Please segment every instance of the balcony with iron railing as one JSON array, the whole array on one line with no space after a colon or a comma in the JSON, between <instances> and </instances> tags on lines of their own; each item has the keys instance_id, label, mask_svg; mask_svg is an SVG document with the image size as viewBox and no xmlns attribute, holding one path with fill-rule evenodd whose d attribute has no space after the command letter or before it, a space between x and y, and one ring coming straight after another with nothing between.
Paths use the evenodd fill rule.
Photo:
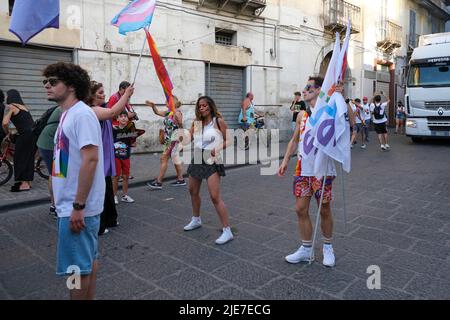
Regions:
<instances>
[{"instance_id":1,"label":"balcony with iron railing","mask_svg":"<svg viewBox=\"0 0 450 320\"><path fill-rule=\"evenodd\" d=\"M347 26L349 18L351 22L351 33L359 33L361 30L361 8L349 3L342 0L324 0L324 29L329 32L337 32L341 33L345 31Z\"/></svg>"},{"instance_id":2,"label":"balcony with iron railing","mask_svg":"<svg viewBox=\"0 0 450 320\"><path fill-rule=\"evenodd\" d=\"M258 17L263 12L266 7L266 0L198 0L199 7L203 7L217 10L217 12L223 11L225 12L234 14L235 16L242 15Z\"/></svg>"},{"instance_id":3,"label":"balcony with iron railing","mask_svg":"<svg viewBox=\"0 0 450 320\"><path fill-rule=\"evenodd\" d=\"M380 40L376 42L378 47L379 48L387 53L391 53L395 49L401 47L402 43L402 27L389 20L385 20L382 25L381 34Z\"/></svg>"}]
</instances>

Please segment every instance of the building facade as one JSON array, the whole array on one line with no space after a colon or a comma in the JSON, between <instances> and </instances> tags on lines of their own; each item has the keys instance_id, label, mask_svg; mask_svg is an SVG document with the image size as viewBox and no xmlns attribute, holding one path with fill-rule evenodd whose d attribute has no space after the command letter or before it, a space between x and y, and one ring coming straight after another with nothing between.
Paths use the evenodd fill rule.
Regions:
<instances>
[{"instance_id":1,"label":"building facade","mask_svg":"<svg viewBox=\"0 0 450 320\"><path fill-rule=\"evenodd\" d=\"M348 57L349 68L346 81L346 95L353 98L372 95L381 90L394 101L402 99L404 90L402 77L412 49L417 45L418 35L445 31L445 24L450 18L444 1L432 0L371 0L159 0L150 30L154 37L174 84L174 92L183 103L185 126L189 126L194 117L194 105L199 96L207 94L214 98L230 127L235 129L242 99L247 91L254 92L256 109L266 113L266 127L280 129L280 137L285 140L291 135L289 106L294 92L302 89L309 75L323 74L332 53L335 32L344 33L348 18L352 20L352 36ZM136 78L136 91L132 99L140 118L137 126L148 130L138 146L138 151L158 150L158 130L163 124L143 102L150 99L159 105L164 105L164 95L153 68L143 31L130 33L126 36L119 35L117 28L110 25L111 18L129 2L124 0L61 0L60 29L46 30L31 40L25 48L18 45L16 37L8 32L10 10L14 1L0 0L0 89L5 90L14 87L19 89L36 116L50 106L45 97L41 82L40 72L46 64L61 60L78 63L87 69L95 80L103 83L108 94L114 93L122 80L133 81L143 45L144 53Z\"/></svg>"}]
</instances>

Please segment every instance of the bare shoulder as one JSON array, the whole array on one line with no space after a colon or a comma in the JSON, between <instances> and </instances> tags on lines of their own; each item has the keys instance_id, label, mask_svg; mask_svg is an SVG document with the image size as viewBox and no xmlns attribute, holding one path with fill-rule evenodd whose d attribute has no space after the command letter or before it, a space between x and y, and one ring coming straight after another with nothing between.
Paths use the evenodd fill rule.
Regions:
<instances>
[{"instance_id":1,"label":"bare shoulder","mask_svg":"<svg viewBox=\"0 0 450 320\"><path fill-rule=\"evenodd\" d=\"M218 117L217 120L220 125L226 125L226 124L225 120L221 117Z\"/></svg>"}]
</instances>

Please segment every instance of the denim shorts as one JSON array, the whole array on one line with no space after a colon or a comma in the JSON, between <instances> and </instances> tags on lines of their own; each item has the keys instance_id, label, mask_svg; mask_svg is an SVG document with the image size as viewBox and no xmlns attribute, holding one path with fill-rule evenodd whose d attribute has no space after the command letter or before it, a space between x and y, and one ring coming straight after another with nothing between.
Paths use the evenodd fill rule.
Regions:
<instances>
[{"instance_id":1,"label":"denim shorts","mask_svg":"<svg viewBox=\"0 0 450 320\"><path fill-rule=\"evenodd\" d=\"M100 215L89 217L85 217L84 220L86 227L79 233L73 233L70 229L70 217L58 218L57 223L58 230L57 249L56 257L57 261L56 274L63 276L72 274L74 269L79 270L81 275L89 275L92 271L93 262L98 258L98 233L100 225Z\"/></svg>"}]
</instances>

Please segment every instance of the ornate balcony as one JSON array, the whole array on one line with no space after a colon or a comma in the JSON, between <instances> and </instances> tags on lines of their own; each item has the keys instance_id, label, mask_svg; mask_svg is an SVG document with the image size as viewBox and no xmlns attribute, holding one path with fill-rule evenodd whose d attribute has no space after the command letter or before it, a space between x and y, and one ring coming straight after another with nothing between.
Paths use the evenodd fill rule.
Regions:
<instances>
[{"instance_id":1,"label":"ornate balcony","mask_svg":"<svg viewBox=\"0 0 450 320\"><path fill-rule=\"evenodd\" d=\"M349 18L351 22L351 33L359 33L361 30L361 8L357 6L353 5L342 0L324 0L324 26L325 30L332 33L337 32L341 33L345 31Z\"/></svg>"},{"instance_id":2,"label":"ornate balcony","mask_svg":"<svg viewBox=\"0 0 450 320\"><path fill-rule=\"evenodd\" d=\"M266 0L198 0L198 6L217 10L217 12L223 11L229 13L235 14L235 16L243 15L247 16L256 17L260 16L266 7Z\"/></svg>"},{"instance_id":3,"label":"ornate balcony","mask_svg":"<svg viewBox=\"0 0 450 320\"><path fill-rule=\"evenodd\" d=\"M378 48L379 48L387 53L391 53L395 49L401 47L402 43L402 27L386 19L383 24L384 25L381 31L381 37L377 44Z\"/></svg>"}]
</instances>

